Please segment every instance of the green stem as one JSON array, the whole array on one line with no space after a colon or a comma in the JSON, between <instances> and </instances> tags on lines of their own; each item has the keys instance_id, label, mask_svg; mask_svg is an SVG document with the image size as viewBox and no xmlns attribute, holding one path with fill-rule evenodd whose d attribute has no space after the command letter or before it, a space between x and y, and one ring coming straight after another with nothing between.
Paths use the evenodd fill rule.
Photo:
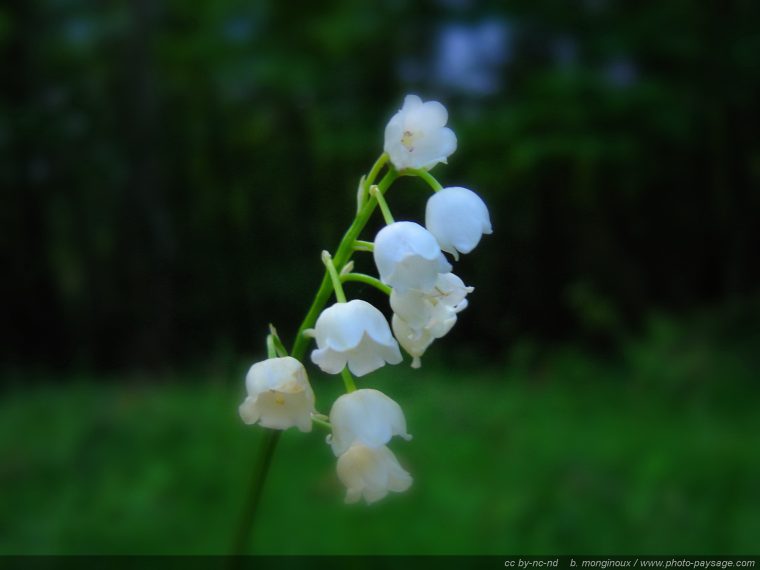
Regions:
<instances>
[{"instance_id":1,"label":"green stem","mask_svg":"<svg viewBox=\"0 0 760 570\"><path fill-rule=\"evenodd\" d=\"M394 220L387 203L384 198L382 193L379 190L377 186L372 186L370 189L370 196L376 199L378 203L385 221L387 225L393 224Z\"/></svg>"},{"instance_id":2,"label":"green stem","mask_svg":"<svg viewBox=\"0 0 760 570\"><path fill-rule=\"evenodd\" d=\"M386 294L391 295L391 288L387 285L383 283L378 279L369 275L358 273L349 273L341 275L341 282L351 281L364 283L374 287Z\"/></svg>"},{"instance_id":3,"label":"green stem","mask_svg":"<svg viewBox=\"0 0 760 570\"><path fill-rule=\"evenodd\" d=\"M332 427L330 423L330 422L313 417L312 416L312 420L313 424L317 425L328 430L328 431L332 431Z\"/></svg>"},{"instance_id":4,"label":"green stem","mask_svg":"<svg viewBox=\"0 0 760 570\"><path fill-rule=\"evenodd\" d=\"M421 169L411 169L407 171L409 174L418 176L424 180L435 192L437 192L443 189L443 186L438 182L436 178L431 175L427 170Z\"/></svg>"},{"instance_id":5,"label":"green stem","mask_svg":"<svg viewBox=\"0 0 760 570\"><path fill-rule=\"evenodd\" d=\"M326 270L321 283L307 314L297 331L291 354L295 359L302 360L310 339L303 334L305 330L313 327L320 312L328 300L333 288L329 275ZM371 198L361 209L344 235L333 258L333 262L338 272L349 261L353 251L353 244L366 225L371 215L377 206L376 198ZM383 194L399 175L394 169L389 169L378 185L378 190Z\"/></svg>"},{"instance_id":6,"label":"green stem","mask_svg":"<svg viewBox=\"0 0 760 570\"><path fill-rule=\"evenodd\" d=\"M346 297L342 287L341 280L333 263L332 258L326 250L322 252L322 260L327 270L330 277L336 298L341 303L346 303Z\"/></svg>"},{"instance_id":7,"label":"green stem","mask_svg":"<svg viewBox=\"0 0 760 570\"><path fill-rule=\"evenodd\" d=\"M357 199L357 214L366 202L366 200L370 186L373 184L379 173L389 160L389 154L383 152L372 167L368 175L364 177L360 180L360 187Z\"/></svg>"},{"instance_id":8,"label":"green stem","mask_svg":"<svg viewBox=\"0 0 760 570\"><path fill-rule=\"evenodd\" d=\"M356 240L353 247L354 251L374 252L374 243L369 241Z\"/></svg>"},{"instance_id":9,"label":"green stem","mask_svg":"<svg viewBox=\"0 0 760 570\"><path fill-rule=\"evenodd\" d=\"M356 391L356 386L350 371L346 365L341 372L345 387L348 393Z\"/></svg>"},{"instance_id":10,"label":"green stem","mask_svg":"<svg viewBox=\"0 0 760 570\"><path fill-rule=\"evenodd\" d=\"M253 471L248 496L245 503L246 507L239 524L232 550L234 554L240 555L244 553L247 540L250 535L261 498L264 485L280 435L282 431L269 429L265 431L259 452L256 467Z\"/></svg>"},{"instance_id":11,"label":"green stem","mask_svg":"<svg viewBox=\"0 0 760 570\"><path fill-rule=\"evenodd\" d=\"M373 184L383 166L387 163L389 159L389 155L384 152L377 160L371 169L365 181L365 187L368 188Z\"/></svg>"},{"instance_id":12,"label":"green stem","mask_svg":"<svg viewBox=\"0 0 760 570\"><path fill-rule=\"evenodd\" d=\"M281 432L276 430L267 430L261 448L257 466L253 473L245 510L239 524L235 542L233 546L233 554L243 553L253 525L266 478ZM297 332L290 354L293 358L302 361L307 349L310 338L304 335L305 330L313 327L321 311L329 299L332 289L332 282L327 268L309 309ZM350 259L353 252L353 246L377 206L377 198L370 198L361 208L341 240L333 260L336 270L340 271ZM384 194L399 174L394 167L390 167L377 186L380 194ZM388 159L382 156L377 161ZM349 378L352 386L353 379Z\"/></svg>"}]
</instances>

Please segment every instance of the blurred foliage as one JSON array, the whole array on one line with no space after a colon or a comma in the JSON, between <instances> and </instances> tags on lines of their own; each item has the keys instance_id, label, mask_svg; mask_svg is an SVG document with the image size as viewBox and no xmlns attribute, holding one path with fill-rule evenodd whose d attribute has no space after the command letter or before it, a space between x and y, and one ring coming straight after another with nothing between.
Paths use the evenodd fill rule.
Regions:
<instances>
[{"instance_id":1,"label":"blurred foliage","mask_svg":"<svg viewBox=\"0 0 760 570\"><path fill-rule=\"evenodd\" d=\"M461 324L459 342L495 362L506 358L505 348L527 336L540 342L577 337L603 348L618 344L656 308L678 311L758 293L760 146L757 135L760 93L760 4L749 0L625 3L617 0L484 2L461 0L406 2L219 0L214 2L42 0L0 6L0 51L6 75L0 99L0 166L3 278L2 357L4 364L109 368L183 362L215 352L248 350L263 339L267 321L292 335L320 278L319 250L334 247L351 214L356 183L382 149L383 125L409 91L446 102L461 146L450 162L434 171L445 184L471 186L489 201L496 232L457 271L478 290ZM425 193L406 180L388 198L401 217L422 217Z\"/></svg>"},{"instance_id":2,"label":"blurred foliage","mask_svg":"<svg viewBox=\"0 0 760 570\"><path fill-rule=\"evenodd\" d=\"M755 400L757 363L751 364L748 336L704 343L716 328L715 315L703 315L684 325L661 317L647 326L648 333L629 346L621 362L610 362L569 347L539 355L525 345L512 351L509 366L457 373L427 366L418 372L399 366L379 372L371 384L403 403L413 441L394 441L392 447L416 479L411 491L369 507L342 505L343 491L334 473L335 461L320 429L309 435L286 431L269 480L251 548L261 554L492 554L609 553L754 554L760 532L760 454L760 421ZM241 369L222 369L217 374L189 384L186 377L118 376L118 384L106 384L94 377L73 377L67 386L38 382L30 389L24 378L12 379L0 404L0 485L6 492L0 506L0 553L225 553L229 550L263 429L242 429L234 408L242 400ZM325 409L341 389L339 378L314 375L318 409Z\"/></svg>"}]
</instances>

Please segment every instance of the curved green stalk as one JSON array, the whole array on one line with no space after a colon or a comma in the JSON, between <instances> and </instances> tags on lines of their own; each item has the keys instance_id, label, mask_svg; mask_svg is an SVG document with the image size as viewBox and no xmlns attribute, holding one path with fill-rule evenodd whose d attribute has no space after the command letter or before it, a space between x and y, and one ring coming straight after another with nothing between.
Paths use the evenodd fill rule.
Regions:
<instances>
[{"instance_id":1,"label":"curved green stalk","mask_svg":"<svg viewBox=\"0 0 760 570\"><path fill-rule=\"evenodd\" d=\"M382 168L386 165L389 159L389 154L384 152L377 160L371 169L366 179L365 185L368 189L374 182Z\"/></svg>"},{"instance_id":2,"label":"curved green stalk","mask_svg":"<svg viewBox=\"0 0 760 570\"><path fill-rule=\"evenodd\" d=\"M376 199L381 210L384 219L387 225L394 224L394 219L391 212L389 207L382 194L379 190L377 186L374 185L370 187L370 196Z\"/></svg>"},{"instance_id":3,"label":"curved green stalk","mask_svg":"<svg viewBox=\"0 0 760 570\"><path fill-rule=\"evenodd\" d=\"M245 503L245 508L240 521L232 548L233 554L240 555L245 552L245 547L250 535L261 498L264 486L278 441L282 432L278 430L267 429L264 434L260 448L256 466L253 471L248 493Z\"/></svg>"},{"instance_id":4,"label":"curved green stalk","mask_svg":"<svg viewBox=\"0 0 760 570\"><path fill-rule=\"evenodd\" d=\"M427 170L423 169L410 169L406 171L405 170L405 174L418 176L424 180L431 188L435 193L443 189L443 186L439 183L437 179L430 174Z\"/></svg>"},{"instance_id":5,"label":"curved green stalk","mask_svg":"<svg viewBox=\"0 0 760 570\"><path fill-rule=\"evenodd\" d=\"M345 282L350 281L359 282L370 285L388 295L391 295L391 287L383 283L378 279L369 275L358 273L349 273L341 275L341 281Z\"/></svg>"},{"instance_id":6,"label":"curved green stalk","mask_svg":"<svg viewBox=\"0 0 760 570\"><path fill-rule=\"evenodd\" d=\"M329 421L326 421L316 417L312 416L312 423L331 432L332 430L332 426Z\"/></svg>"},{"instance_id":7,"label":"curved green stalk","mask_svg":"<svg viewBox=\"0 0 760 570\"><path fill-rule=\"evenodd\" d=\"M322 259L323 263L327 269L337 301L341 303L346 303L346 297L342 285L341 279L333 263L331 255L326 250L322 252Z\"/></svg>"},{"instance_id":8,"label":"curved green stalk","mask_svg":"<svg viewBox=\"0 0 760 570\"><path fill-rule=\"evenodd\" d=\"M249 539L260 501L264 485L281 432L277 430L267 430L261 445L259 459L254 470L244 513L241 519L233 546L233 554L242 554ZM302 362L310 339L303 334L305 330L313 327L319 314L329 299L333 290L332 281L326 267L323 278L312 303L298 330L290 354L294 358ZM362 206L340 242L333 259L334 268L339 272L350 260L355 242L378 204L376 197L371 197ZM377 186L380 195L384 194L398 176L398 172L390 165L389 169ZM366 183L368 188L382 167L387 161L387 156L384 152L375 164ZM348 370L344 369L348 373L349 381L343 376L348 391L349 386L355 386Z\"/></svg>"},{"instance_id":9,"label":"curved green stalk","mask_svg":"<svg viewBox=\"0 0 760 570\"><path fill-rule=\"evenodd\" d=\"M374 243L369 241L360 240L356 240L353 247L354 251L373 252L374 250Z\"/></svg>"},{"instance_id":10,"label":"curved green stalk","mask_svg":"<svg viewBox=\"0 0 760 570\"><path fill-rule=\"evenodd\" d=\"M368 175L361 178L360 185L359 194L357 198L357 214L366 203L366 201L370 186L373 184L379 173L388 162L390 157L387 152L383 152L372 167Z\"/></svg>"},{"instance_id":11,"label":"curved green stalk","mask_svg":"<svg viewBox=\"0 0 760 570\"><path fill-rule=\"evenodd\" d=\"M313 327L319 314L325 305L332 291L331 280L326 270L323 279L307 314L297 332L290 355L297 359L302 360L310 339L303 334L306 329ZM353 252L353 244L366 225L371 215L377 206L377 198L371 197L361 209L344 235L333 258L333 262L338 273L350 259ZM395 169L390 169L379 183L378 188L381 193L385 193L392 183L399 176Z\"/></svg>"}]
</instances>

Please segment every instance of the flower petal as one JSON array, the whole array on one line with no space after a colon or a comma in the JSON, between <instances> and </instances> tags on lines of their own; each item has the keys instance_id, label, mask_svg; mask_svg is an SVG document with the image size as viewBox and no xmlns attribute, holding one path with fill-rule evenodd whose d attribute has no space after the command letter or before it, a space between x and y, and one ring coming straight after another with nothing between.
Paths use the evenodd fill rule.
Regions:
<instances>
[{"instance_id":1,"label":"flower petal","mask_svg":"<svg viewBox=\"0 0 760 570\"><path fill-rule=\"evenodd\" d=\"M447 158L456 150L456 137L452 131L445 127L448 117L448 112L442 104L436 101L423 102L417 95L408 95L405 99L402 107L389 121L385 129L384 150L388 153L391 163L399 170L410 168L431 168L439 162L446 162Z\"/></svg>"},{"instance_id":2,"label":"flower petal","mask_svg":"<svg viewBox=\"0 0 760 570\"><path fill-rule=\"evenodd\" d=\"M385 360L376 348L375 342L369 340L362 343L359 348L353 350L348 353L347 364L351 373L358 377L364 376L384 366Z\"/></svg>"},{"instance_id":3,"label":"flower petal","mask_svg":"<svg viewBox=\"0 0 760 570\"><path fill-rule=\"evenodd\" d=\"M312 361L324 372L330 374L337 374L341 372L346 365L348 359L346 354L329 348L323 349L316 349L312 351L311 356Z\"/></svg>"},{"instance_id":4,"label":"flower petal","mask_svg":"<svg viewBox=\"0 0 760 570\"><path fill-rule=\"evenodd\" d=\"M401 467L393 453L386 447L371 448L358 444L353 446L338 458L337 465L337 474L342 483L347 487L346 502L357 502L362 496L369 505L383 498L390 492L404 492L412 485L412 477Z\"/></svg>"},{"instance_id":5,"label":"flower petal","mask_svg":"<svg viewBox=\"0 0 760 570\"><path fill-rule=\"evenodd\" d=\"M244 401L239 407L239 414L244 423L250 425L255 424L258 420L260 416L256 403L256 399L249 396Z\"/></svg>"},{"instance_id":6,"label":"flower petal","mask_svg":"<svg viewBox=\"0 0 760 570\"><path fill-rule=\"evenodd\" d=\"M355 443L360 443L369 447L376 447L387 444L394 435L398 435L405 439L412 439L407 432L406 421L401 407L393 400L378 390L370 389L362 389L344 395L338 398L333 405L330 414L330 421L332 425L333 435L331 442L334 453L339 456Z\"/></svg>"},{"instance_id":7,"label":"flower petal","mask_svg":"<svg viewBox=\"0 0 760 570\"><path fill-rule=\"evenodd\" d=\"M314 410L315 397L303 366L299 361L291 357L281 358L271 358L253 365L246 376L246 385L248 396L239 408L241 419L247 424L258 423L264 427L275 429L286 429L297 426L302 431L311 431L311 414Z\"/></svg>"},{"instance_id":8,"label":"flower petal","mask_svg":"<svg viewBox=\"0 0 760 570\"><path fill-rule=\"evenodd\" d=\"M492 232L488 210L482 199L475 193L467 189L459 187L445 188L431 196L426 205L426 216L425 221L427 229L435 236L442 250L446 251L455 255L459 253L469 253L479 242L483 234Z\"/></svg>"},{"instance_id":9,"label":"flower petal","mask_svg":"<svg viewBox=\"0 0 760 570\"><path fill-rule=\"evenodd\" d=\"M315 328L317 345L320 349L328 347L336 351L345 351L353 349L360 343L365 330L365 306L370 304L360 300L353 300L346 303L336 303L322 311L316 322Z\"/></svg>"},{"instance_id":10,"label":"flower petal","mask_svg":"<svg viewBox=\"0 0 760 570\"><path fill-rule=\"evenodd\" d=\"M381 280L402 292L411 289L429 290L433 285L440 271L449 271L451 267L443 256L435 236L418 224L411 222L396 222L381 229L376 236L373 255Z\"/></svg>"}]
</instances>

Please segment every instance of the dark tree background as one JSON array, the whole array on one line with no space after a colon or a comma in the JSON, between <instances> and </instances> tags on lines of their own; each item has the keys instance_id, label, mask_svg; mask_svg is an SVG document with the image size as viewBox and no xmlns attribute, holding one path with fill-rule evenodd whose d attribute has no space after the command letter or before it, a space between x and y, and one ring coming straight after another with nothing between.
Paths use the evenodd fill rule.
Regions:
<instances>
[{"instance_id":1,"label":"dark tree background","mask_svg":"<svg viewBox=\"0 0 760 570\"><path fill-rule=\"evenodd\" d=\"M461 148L434 172L444 184L469 186L484 196L491 208L495 233L459 265L459 273L478 288L453 343L498 362L519 338L543 343L568 339L607 349L635 331L652 311L681 312L757 299L760 195L760 64L760 4L751 0L636 2L607 0L495 2L452 0L433 2L297 2L218 0L213 2L42 0L5 3L0 9L0 42L3 74L0 110L2 356L3 365L107 369L184 363L222 350L248 351L263 339L267 321L292 335L320 278L319 250L334 247L351 216L357 181L382 150L383 127L408 91L446 103ZM398 217L422 217L426 192L405 180L388 197Z\"/></svg>"}]
</instances>

